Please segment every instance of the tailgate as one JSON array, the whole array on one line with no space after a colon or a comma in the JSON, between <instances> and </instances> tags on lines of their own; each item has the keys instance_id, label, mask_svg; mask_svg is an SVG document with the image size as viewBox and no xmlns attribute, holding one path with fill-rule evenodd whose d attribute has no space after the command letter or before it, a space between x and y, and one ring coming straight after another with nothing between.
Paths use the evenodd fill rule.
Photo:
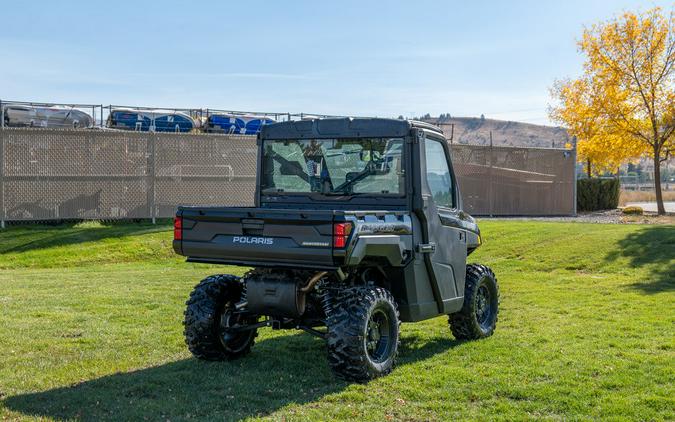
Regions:
<instances>
[{"instance_id":1,"label":"tailgate","mask_svg":"<svg viewBox=\"0 0 675 422\"><path fill-rule=\"evenodd\" d=\"M255 208L187 208L179 208L178 216L182 216L182 241L174 241L174 249L180 254L187 256L191 261L216 262L253 266L280 265L307 267L333 267L332 240L333 211L274 210Z\"/></svg>"}]
</instances>

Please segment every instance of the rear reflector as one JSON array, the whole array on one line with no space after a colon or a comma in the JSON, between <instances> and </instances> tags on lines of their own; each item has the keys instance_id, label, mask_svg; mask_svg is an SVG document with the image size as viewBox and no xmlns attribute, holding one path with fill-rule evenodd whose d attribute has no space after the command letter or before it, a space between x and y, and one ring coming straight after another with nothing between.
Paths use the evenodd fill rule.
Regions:
<instances>
[{"instance_id":1,"label":"rear reflector","mask_svg":"<svg viewBox=\"0 0 675 422\"><path fill-rule=\"evenodd\" d=\"M352 230L352 223L335 223L333 229L334 227L333 234L333 246L336 248L343 248L347 245L347 241Z\"/></svg>"},{"instance_id":2,"label":"rear reflector","mask_svg":"<svg viewBox=\"0 0 675 422\"><path fill-rule=\"evenodd\" d=\"M177 215L174 219L174 240L182 240L182 217Z\"/></svg>"}]
</instances>

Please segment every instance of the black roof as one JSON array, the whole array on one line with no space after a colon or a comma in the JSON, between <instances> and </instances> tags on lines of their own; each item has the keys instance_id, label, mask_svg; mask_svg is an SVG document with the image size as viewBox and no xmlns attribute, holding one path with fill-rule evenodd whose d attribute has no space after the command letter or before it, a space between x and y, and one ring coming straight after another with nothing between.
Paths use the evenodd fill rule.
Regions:
<instances>
[{"instance_id":1,"label":"black roof","mask_svg":"<svg viewBox=\"0 0 675 422\"><path fill-rule=\"evenodd\" d=\"M261 133L261 139L302 139L333 138L338 137L342 138L355 137L401 137L407 135L414 126L443 133L438 127L427 123L397 119L379 118L320 118L276 123L262 126Z\"/></svg>"}]
</instances>

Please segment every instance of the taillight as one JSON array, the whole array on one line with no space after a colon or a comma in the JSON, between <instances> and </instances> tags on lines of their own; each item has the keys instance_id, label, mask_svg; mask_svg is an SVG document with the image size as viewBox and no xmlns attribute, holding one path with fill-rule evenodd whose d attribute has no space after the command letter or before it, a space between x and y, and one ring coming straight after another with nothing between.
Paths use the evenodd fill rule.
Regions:
<instances>
[{"instance_id":1,"label":"taillight","mask_svg":"<svg viewBox=\"0 0 675 422\"><path fill-rule=\"evenodd\" d=\"M182 240L182 216L176 216L174 219L174 240Z\"/></svg>"},{"instance_id":2,"label":"taillight","mask_svg":"<svg viewBox=\"0 0 675 422\"><path fill-rule=\"evenodd\" d=\"M347 245L347 241L352 230L352 224L347 222L341 223L335 223L333 227L333 246L336 248L343 248Z\"/></svg>"}]
</instances>

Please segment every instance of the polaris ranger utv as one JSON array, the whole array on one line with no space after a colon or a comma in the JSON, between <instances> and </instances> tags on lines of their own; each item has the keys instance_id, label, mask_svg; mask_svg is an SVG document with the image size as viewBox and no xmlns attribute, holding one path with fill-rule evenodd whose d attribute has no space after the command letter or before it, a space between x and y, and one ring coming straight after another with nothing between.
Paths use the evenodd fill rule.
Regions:
<instances>
[{"instance_id":1,"label":"polaris ranger utv","mask_svg":"<svg viewBox=\"0 0 675 422\"><path fill-rule=\"evenodd\" d=\"M255 208L179 207L175 220L173 248L191 262L237 265L253 268L242 277L216 274L201 281L188 298L184 321L186 344L195 357L210 360L234 359L250 352L259 328L301 329L326 340L329 364L336 375L349 380L365 381L390 372L394 364L399 343L399 324L448 315L450 328L456 339L479 339L492 335L497 321L499 295L496 277L487 266L466 263L467 256L482 243L476 221L463 211L446 139L436 126L403 120L354 118L293 121L263 126L258 138L258 165Z\"/></svg>"}]
</instances>

